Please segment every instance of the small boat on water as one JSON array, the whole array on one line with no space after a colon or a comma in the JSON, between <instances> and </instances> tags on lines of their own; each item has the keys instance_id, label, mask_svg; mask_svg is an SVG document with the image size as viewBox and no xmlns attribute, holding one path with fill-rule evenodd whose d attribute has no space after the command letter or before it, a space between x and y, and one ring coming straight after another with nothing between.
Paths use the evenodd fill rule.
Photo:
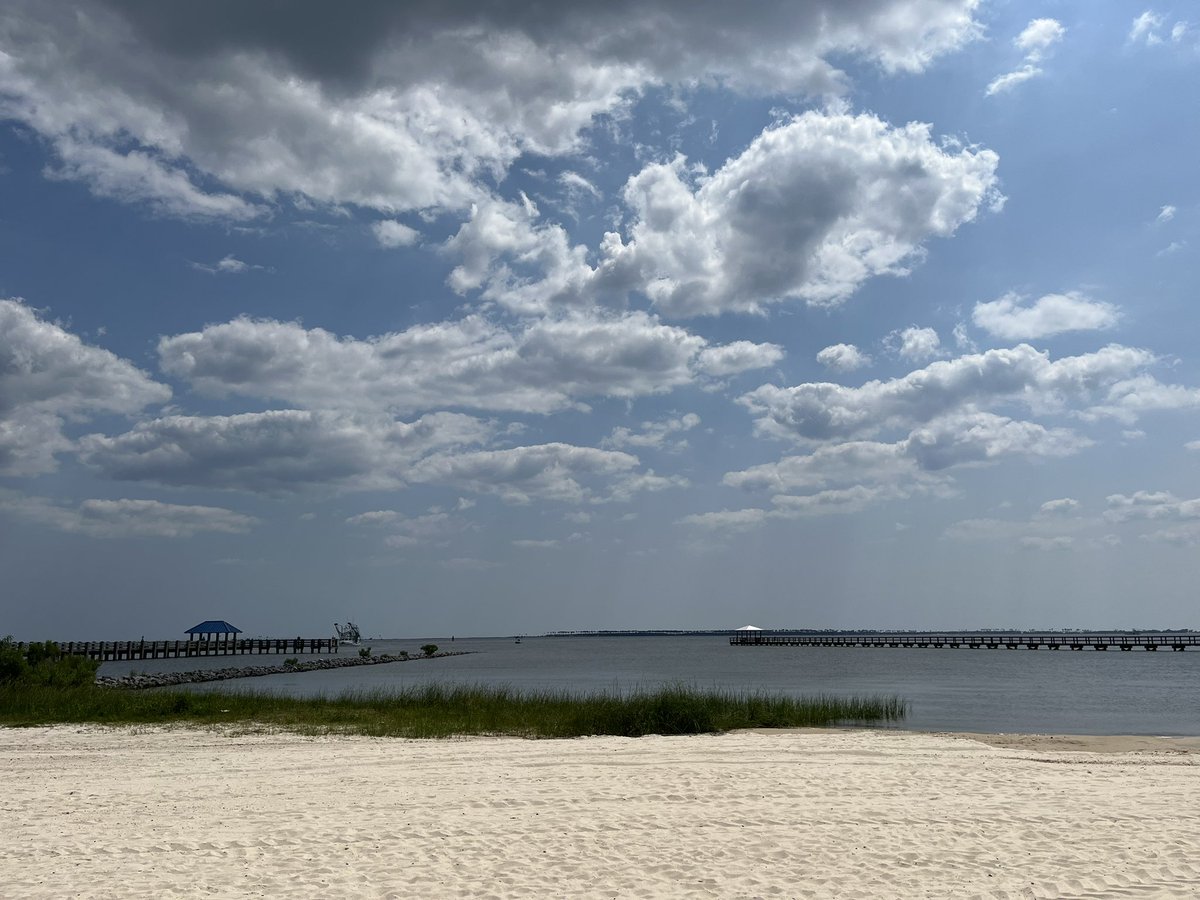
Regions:
<instances>
[{"instance_id":1,"label":"small boat on water","mask_svg":"<svg viewBox=\"0 0 1200 900\"><path fill-rule=\"evenodd\" d=\"M522 640L520 636L516 636L515 639L514 643L517 644L521 644Z\"/></svg>"},{"instance_id":2,"label":"small boat on water","mask_svg":"<svg viewBox=\"0 0 1200 900\"><path fill-rule=\"evenodd\" d=\"M335 623L334 627L340 644L345 645L358 645L361 639L361 635L357 626L351 622L347 622L345 626Z\"/></svg>"}]
</instances>

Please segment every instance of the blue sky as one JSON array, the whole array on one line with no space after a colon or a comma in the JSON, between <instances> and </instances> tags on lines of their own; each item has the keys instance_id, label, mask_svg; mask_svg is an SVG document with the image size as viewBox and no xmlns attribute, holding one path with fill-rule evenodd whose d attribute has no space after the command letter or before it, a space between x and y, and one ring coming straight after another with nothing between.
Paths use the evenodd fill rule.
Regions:
<instances>
[{"instance_id":1,"label":"blue sky","mask_svg":"<svg viewBox=\"0 0 1200 900\"><path fill-rule=\"evenodd\" d=\"M1200 523L1200 369L1196 355L1200 17L1189 4L880 0L724 5L661 2L532 10L527 4L357 5L352 18L324 3L294 5L284 17L236 3L10 3L0 15L0 561L5 632L58 639L177 634L201 618L227 618L251 634L318 633L349 617L371 634L502 634L586 628L829 627L1193 627Z\"/></svg>"}]
</instances>

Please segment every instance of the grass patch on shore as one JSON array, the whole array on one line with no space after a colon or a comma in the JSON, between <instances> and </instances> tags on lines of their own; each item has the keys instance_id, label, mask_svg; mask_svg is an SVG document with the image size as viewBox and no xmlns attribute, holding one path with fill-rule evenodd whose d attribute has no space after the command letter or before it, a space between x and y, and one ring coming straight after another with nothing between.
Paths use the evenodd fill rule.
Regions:
<instances>
[{"instance_id":1,"label":"grass patch on shore","mask_svg":"<svg viewBox=\"0 0 1200 900\"><path fill-rule=\"evenodd\" d=\"M577 695L556 691L519 692L504 687L431 685L391 691L351 692L334 697L298 698L252 692L126 691L89 685L65 688L0 683L0 726L25 726L73 723L113 725L182 724L200 726L243 724L301 732L427 738L467 735L505 735L546 738L598 735L699 734L749 728L815 727L854 724L888 724L903 720L908 704L897 697L793 697L703 690L681 685L628 694L604 693Z\"/></svg>"}]
</instances>

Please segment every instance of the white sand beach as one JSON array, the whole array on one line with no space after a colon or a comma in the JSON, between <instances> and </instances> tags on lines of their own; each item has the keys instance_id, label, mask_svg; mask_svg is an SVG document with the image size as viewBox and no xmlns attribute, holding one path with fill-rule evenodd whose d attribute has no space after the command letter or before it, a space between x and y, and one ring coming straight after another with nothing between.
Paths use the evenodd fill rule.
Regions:
<instances>
[{"instance_id":1,"label":"white sand beach","mask_svg":"<svg viewBox=\"0 0 1200 900\"><path fill-rule=\"evenodd\" d=\"M423 741L157 729L51 728L1 730L0 896L9 897L861 897L1200 897L1200 740L984 737L865 731L744 732L717 736L532 740L501 738Z\"/></svg>"}]
</instances>

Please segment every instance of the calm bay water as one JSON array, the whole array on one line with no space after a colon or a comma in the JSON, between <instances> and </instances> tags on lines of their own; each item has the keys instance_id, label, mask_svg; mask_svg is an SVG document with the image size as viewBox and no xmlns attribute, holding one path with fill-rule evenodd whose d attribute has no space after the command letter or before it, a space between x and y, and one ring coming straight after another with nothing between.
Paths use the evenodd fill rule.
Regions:
<instances>
[{"instance_id":1,"label":"calm bay water","mask_svg":"<svg viewBox=\"0 0 1200 900\"><path fill-rule=\"evenodd\" d=\"M375 666L270 676L194 685L193 690L229 689L270 690L295 696L334 695L350 690L399 688L430 683L508 686L517 689L562 689L579 693L634 690L681 682L695 687L790 694L897 694L911 703L911 714L902 727L919 730L1088 734L1200 735L1200 651L1154 652L885 648L731 647L724 636L647 637L528 637L519 646L510 638L427 638L364 641L376 654L406 650L415 654L421 644L432 642L445 650L472 651L466 655ZM104 663L102 675L277 663L281 656L244 657Z\"/></svg>"}]
</instances>

